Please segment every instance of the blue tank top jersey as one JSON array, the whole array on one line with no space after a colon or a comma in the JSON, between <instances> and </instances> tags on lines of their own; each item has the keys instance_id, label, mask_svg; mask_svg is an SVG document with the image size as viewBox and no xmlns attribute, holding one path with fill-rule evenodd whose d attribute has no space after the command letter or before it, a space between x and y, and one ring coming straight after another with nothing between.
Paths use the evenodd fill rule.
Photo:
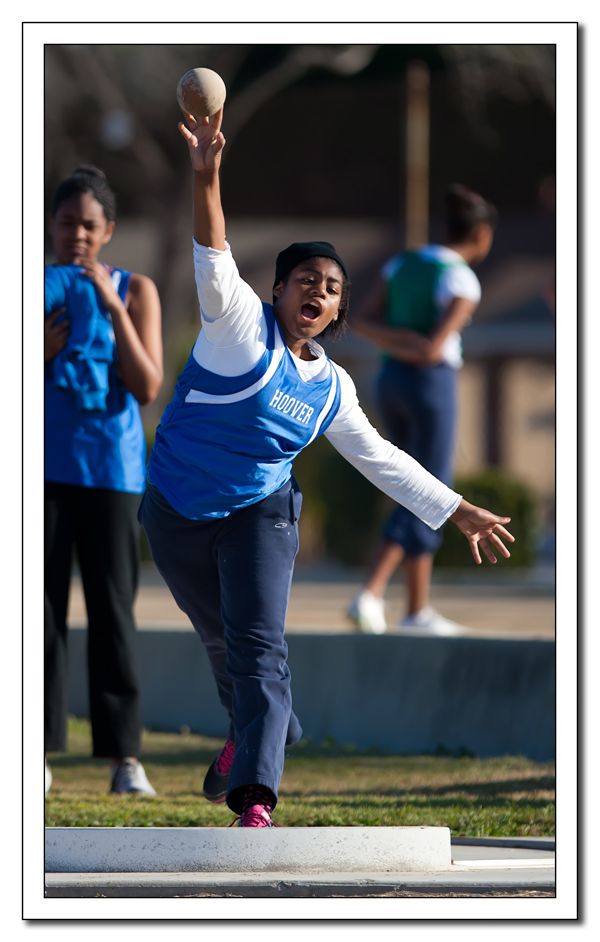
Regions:
<instances>
[{"instance_id":1,"label":"blue tank top jersey","mask_svg":"<svg viewBox=\"0 0 600 942\"><path fill-rule=\"evenodd\" d=\"M45 317L64 306L70 325L68 344L45 366L45 477L47 481L135 493L143 492L145 484L146 445L138 401L127 389L118 375L116 346L110 316L104 308L90 279L80 273L80 267L49 265L45 272ZM116 268L110 273L120 298L125 301L130 275L127 271Z\"/></svg>"},{"instance_id":2,"label":"blue tank top jersey","mask_svg":"<svg viewBox=\"0 0 600 942\"><path fill-rule=\"evenodd\" d=\"M340 400L339 378L331 360L325 379L309 382L303 380L283 339L271 305L262 303L268 329L266 349L261 359L251 371L239 376L227 377L216 374L200 366L191 354L176 387L173 399L162 417L149 461L148 478L178 513L190 519L207 520L225 517L270 495L289 479L294 459L302 449L326 430L338 411Z\"/></svg>"}]
</instances>

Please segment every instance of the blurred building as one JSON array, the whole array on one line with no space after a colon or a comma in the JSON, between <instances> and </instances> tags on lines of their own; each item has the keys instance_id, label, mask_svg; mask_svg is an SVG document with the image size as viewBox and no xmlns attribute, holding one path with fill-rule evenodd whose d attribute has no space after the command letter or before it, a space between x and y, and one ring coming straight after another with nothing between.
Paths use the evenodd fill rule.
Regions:
<instances>
[{"instance_id":1,"label":"blurred building","mask_svg":"<svg viewBox=\"0 0 600 942\"><path fill-rule=\"evenodd\" d=\"M553 523L555 456L554 413L554 274L555 258L553 180L555 156L554 65L552 46L466 46L294 47L176 47L160 46L46 47L46 167L48 191L79 162L94 162L105 170L119 197L120 214L115 236L104 257L155 277L163 300L167 370L163 395L144 412L149 429L156 423L196 334L198 319L191 259L190 190L187 154L175 128L179 116L173 95L178 77L191 65L208 64L223 75L229 88L224 129L228 142L222 171L227 233L241 272L265 299L270 299L275 255L291 241L317 238L332 241L348 262L355 300L359 302L386 258L404 247L406 196L405 126L406 66L416 57L430 69L429 160L429 240L442 239L443 195L448 183L461 182L480 192L499 207L499 226L492 253L477 272L483 287L482 303L464 337L465 364L460 377L460 415L456 462L458 473L470 473L490 464L510 471L533 488L545 506L547 524ZM329 350L354 376L363 405L377 423L372 392L378 361L377 349L350 333Z\"/></svg>"}]
</instances>

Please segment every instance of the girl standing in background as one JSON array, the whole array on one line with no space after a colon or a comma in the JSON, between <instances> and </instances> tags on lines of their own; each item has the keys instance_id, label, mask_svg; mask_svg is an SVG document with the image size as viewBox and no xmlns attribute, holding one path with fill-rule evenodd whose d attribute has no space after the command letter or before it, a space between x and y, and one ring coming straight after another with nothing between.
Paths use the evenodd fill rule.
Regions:
<instances>
[{"instance_id":1,"label":"girl standing in background","mask_svg":"<svg viewBox=\"0 0 600 942\"><path fill-rule=\"evenodd\" d=\"M45 284L45 752L66 750L67 682L67 613L73 551L77 553L88 617L88 669L90 714L94 757L112 759L111 792L155 794L139 761L141 727L138 680L135 666L133 605L138 582L139 532L136 515L145 480L145 440L139 406L153 401L162 384L161 308L156 286L148 277L103 264L97 256L112 237L115 225L115 197L103 173L95 167L81 166L58 186L51 204L50 227L55 263L46 267ZM46 762L46 792L51 787L52 775Z\"/></svg>"}]
</instances>

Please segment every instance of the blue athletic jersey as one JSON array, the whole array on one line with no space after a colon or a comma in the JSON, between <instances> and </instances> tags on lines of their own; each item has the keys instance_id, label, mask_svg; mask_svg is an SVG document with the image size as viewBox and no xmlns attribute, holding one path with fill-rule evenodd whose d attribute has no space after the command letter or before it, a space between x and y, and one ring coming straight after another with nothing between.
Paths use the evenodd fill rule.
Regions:
<instances>
[{"instance_id":1,"label":"blue athletic jersey","mask_svg":"<svg viewBox=\"0 0 600 942\"><path fill-rule=\"evenodd\" d=\"M116 347L110 315L104 308L90 279L80 273L80 267L49 265L45 272L45 317L64 306L70 326L67 344L45 367L45 479L49 481L135 493L143 492L145 484L146 445L138 401L126 388L118 374ZM130 272L114 268L112 272L113 281L121 299L125 302L130 276Z\"/></svg>"},{"instance_id":2,"label":"blue athletic jersey","mask_svg":"<svg viewBox=\"0 0 600 942\"><path fill-rule=\"evenodd\" d=\"M338 411L340 400L340 384L335 368L329 359L327 377L310 383L302 379L282 336L270 304L262 303L268 329L266 349L260 361L251 371L239 376L225 377L201 367L191 354L177 384L174 395L161 420L149 461L148 478L178 513L190 519L206 520L224 517L273 493L289 479L293 460L302 449L326 430Z\"/></svg>"}]
</instances>

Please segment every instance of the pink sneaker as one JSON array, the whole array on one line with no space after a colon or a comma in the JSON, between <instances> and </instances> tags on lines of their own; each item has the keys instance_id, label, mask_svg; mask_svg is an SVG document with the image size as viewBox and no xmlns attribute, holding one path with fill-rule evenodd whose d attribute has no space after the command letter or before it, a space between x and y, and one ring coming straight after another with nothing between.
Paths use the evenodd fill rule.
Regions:
<instances>
[{"instance_id":1,"label":"pink sneaker","mask_svg":"<svg viewBox=\"0 0 600 942\"><path fill-rule=\"evenodd\" d=\"M273 827L274 825L271 819L271 814L268 806L260 804L250 805L243 811L238 822L238 827L250 827L254 828L265 827Z\"/></svg>"},{"instance_id":2,"label":"pink sneaker","mask_svg":"<svg viewBox=\"0 0 600 942\"><path fill-rule=\"evenodd\" d=\"M207 771L203 785L203 796L213 803L223 803L226 797L229 777L234 758L235 750L235 744L232 740L228 739L217 757L213 762Z\"/></svg>"},{"instance_id":3,"label":"pink sneaker","mask_svg":"<svg viewBox=\"0 0 600 942\"><path fill-rule=\"evenodd\" d=\"M242 814L236 823L240 827L251 827L253 828L272 827L276 826L271 818L272 807L271 800L271 791L261 786L250 786L245 790Z\"/></svg>"}]
</instances>

